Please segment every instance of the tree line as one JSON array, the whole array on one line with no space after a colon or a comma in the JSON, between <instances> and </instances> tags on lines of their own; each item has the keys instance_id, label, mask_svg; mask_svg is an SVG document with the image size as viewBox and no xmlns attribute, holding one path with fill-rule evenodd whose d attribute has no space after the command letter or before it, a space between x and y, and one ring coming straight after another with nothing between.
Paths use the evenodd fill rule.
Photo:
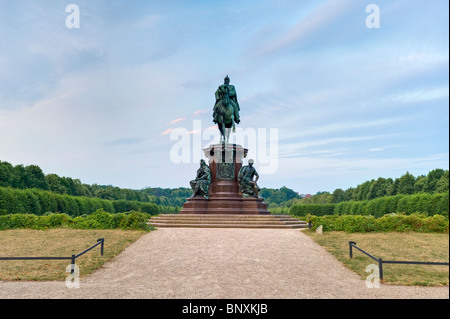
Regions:
<instances>
[{"instance_id":1,"label":"tree line","mask_svg":"<svg viewBox=\"0 0 450 319\"><path fill-rule=\"evenodd\" d=\"M56 174L44 174L41 168L36 165L18 165L14 166L8 162L0 161L0 187L9 187L21 189L30 189L34 188L52 192L57 194L74 196L93 197L106 200L116 201L120 200L153 203L161 206L182 207L187 197L192 196L192 189L183 187L173 188L147 187L139 190L127 189L109 185L86 184L77 179L69 177L61 177ZM310 197L303 198L293 190L284 186L279 189L262 188L260 194L271 208L290 207L295 204L334 204L349 201L364 201L386 196L409 195L420 193L427 193L432 194L448 192L449 186L449 171L442 169L434 169L426 175L414 176L407 171L403 176L394 179L381 177L367 181L355 187L351 187L345 190L339 188L331 192L319 192Z\"/></svg>"},{"instance_id":2,"label":"tree line","mask_svg":"<svg viewBox=\"0 0 450 319\"><path fill-rule=\"evenodd\" d=\"M45 174L39 166L35 165L31 165L25 166L21 164L16 166L4 161L0 161L0 187L8 187L20 189L32 189L34 188L51 192L62 195L90 197L94 197L107 200L118 200L135 201L153 203L162 206L170 206L181 207L186 198L192 194L191 188L176 188L172 189L166 188L154 188L148 187L140 190L136 190L118 187L110 185L86 184L77 179L69 177L62 177L55 174Z\"/></svg>"},{"instance_id":3,"label":"tree line","mask_svg":"<svg viewBox=\"0 0 450 319\"><path fill-rule=\"evenodd\" d=\"M338 188L331 193L327 192L319 192L311 197L293 201L293 204L303 203L304 204L320 204L337 203L349 201L364 201L387 196L404 195L410 195L422 193L435 194L449 192L449 170L439 169L434 169L426 175L414 176L408 172L399 178L385 178L381 177L367 181L355 187L351 187L345 190Z\"/></svg>"},{"instance_id":4,"label":"tree line","mask_svg":"<svg viewBox=\"0 0 450 319\"><path fill-rule=\"evenodd\" d=\"M183 187L173 188L148 187L138 190L129 189L108 185L101 185L95 184L91 185L83 183L80 180L69 177L61 177L56 174L44 174L41 168L36 165L18 165L14 166L7 162L0 161L0 187L8 187L20 189L37 189L49 191L57 194L73 196L94 197L101 199L116 201L120 200L146 202L152 203L163 206L181 207L188 197L192 195L192 189ZM298 199L301 197L294 191L284 186L279 189L262 188L260 195L264 198L267 203L277 206L282 205L294 199Z\"/></svg>"},{"instance_id":5,"label":"tree line","mask_svg":"<svg viewBox=\"0 0 450 319\"><path fill-rule=\"evenodd\" d=\"M289 211L292 215L303 217L309 214L317 216L336 215L358 215L373 216L377 218L381 217L387 214L398 213L403 213L408 215L416 213L422 213L431 216L438 214L448 218L449 214L449 192L432 194L426 193L420 193L409 195L399 195L380 197L375 199L362 201L346 201L338 203L316 204L296 204L292 205Z\"/></svg>"}]
</instances>

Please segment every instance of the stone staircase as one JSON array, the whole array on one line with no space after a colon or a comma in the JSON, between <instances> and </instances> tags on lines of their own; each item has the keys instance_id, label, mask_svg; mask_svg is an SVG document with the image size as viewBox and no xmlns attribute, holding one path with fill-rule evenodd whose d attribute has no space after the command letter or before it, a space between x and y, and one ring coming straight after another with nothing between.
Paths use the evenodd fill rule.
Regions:
<instances>
[{"instance_id":1,"label":"stone staircase","mask_svg":"<svg viewBox=\"0 0 450 319\"><path fill-rule=\"evenodd\" d=\"M260 215L222 214L161 214L150 219L149 224L155 227L186 227L209 228L274 228L283 229L306 228L307 226L306 222L299 220L288 215Z\"/></svg>"}]
</instances>

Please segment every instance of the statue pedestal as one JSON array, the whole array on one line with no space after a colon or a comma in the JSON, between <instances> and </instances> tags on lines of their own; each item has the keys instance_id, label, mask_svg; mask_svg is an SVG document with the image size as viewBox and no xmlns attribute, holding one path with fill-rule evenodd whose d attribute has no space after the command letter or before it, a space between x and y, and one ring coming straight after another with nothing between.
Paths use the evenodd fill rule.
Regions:
<instances>
[{"instance_id":1,"label":"statue pedestal","mask_svg":"<svg viewBox=\"0 0 450 319\"><path fill-rule=\"evenodd\" d=\"M203 150L205 155L209 160L209 165L211 172L211 183L209 191L209 199L201 197L188 198L179 214L239 214L243 215L254 214L270 214L264 201L262 198L248 197L243 198L239 190L237 178L239 171L242 166L242 160L247 154L248 150L239 145L233 144L214 144Z\"/></svg>"}]
</instances>

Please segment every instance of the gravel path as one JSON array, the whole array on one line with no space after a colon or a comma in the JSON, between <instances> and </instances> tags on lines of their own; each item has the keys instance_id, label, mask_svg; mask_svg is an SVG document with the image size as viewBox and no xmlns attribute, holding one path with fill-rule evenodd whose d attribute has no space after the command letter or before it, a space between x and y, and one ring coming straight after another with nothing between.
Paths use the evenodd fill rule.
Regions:
<instances>
[{"instance_id":1,"label":"gravel path","mask_svg":"<svg viewBox=\"0 0 450 319\"><path fill-rule=\"evenodd\" d=\"M407 287L383 285L379 288L367 288L364 280L345 267L334 257L299 230L256 229L161 228L143 236L113 260L92 274L80 279L80 288L68 289L64 281L55 282L0 282L0 298L56 298L60 299L73 298L113 298L204 299L338 299L343 298L348 299L395 298L410 299L449 298L449 287Z\"/></svg>"}]
</instances>

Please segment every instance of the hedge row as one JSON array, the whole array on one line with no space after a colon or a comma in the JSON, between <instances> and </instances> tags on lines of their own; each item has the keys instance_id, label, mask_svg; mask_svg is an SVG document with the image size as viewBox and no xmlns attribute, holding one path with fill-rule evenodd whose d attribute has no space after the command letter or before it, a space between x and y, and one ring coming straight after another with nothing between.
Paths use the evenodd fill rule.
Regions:
<instances>
[{"instance_id":1,"label":"hedge row","mask_svg":"<svg viewBox=\"0 0 450 319\"><path fill-rule=\"evenodd\" d=\"M312 224L312 228L314 229L321 225L324 231L343 231L352 233L355 232L391 231L402 231L429 232L448 233L449 229L449 223L448 219L441 215L428 216L424 214L415 213L410 215L400 214L388 214L378 218L373 216L353 215L339 215L319 216L307 215L306 220Z\"/></svg>"},{"instance_id":2,"label":"hedge row","mask_svg":"<svg viewBox=\"0 0 450 319\"><path fill-rule=\"evenodd\" d=\"M72 217L63 213L52 213L39 216L32 214L9 214L0 216L0 230L23 228L39 229L58 228L64 227L76 229L128 229L149 231L152 227L147 224L148 220L151 216L150 214L134 211L114 214L106 212L101 208L92 214L83 216Z\"/></svg>"},{"instance_id":3,"label":"hedge row","mask_svg":"<svg viewBox=\"0 0 450 319\"><path fill-rule=\"evenodd\" d=\"M424 213L430 216L437 214L449 217L449 192L446 193L434 194L422 193L411 195L401 195L381 197L368 201L350 201L333 204L299 204L291 206L290 214L303 217L309 214L318 216L331 215L371 215L377 218L392 213L401 213L412 214L417 212Z\"/></svg>"},{"instance_id":4,"label":"hedge row","mask_svg":"<svg viewBox=\"0 0 450 319\"><path fill-rule=\"evenodd\" d=\"M139 210L146 213L154 215L160 212L159 206L153 203L122 200L107 200L96 198L78 196L62 195L47 191L35 189L20 189L0 187L0 215L11 214L28 214L41 215L47 212L57 212L74 216L89 215L100 209L110 213L115 213L126 212L134 210Z\"/></svg>"},{"instance_id":5,"label":"hedge row","mask_svg":"<svg viewBox=\"0 0 450 319\"><path fill-rule=\"evenodd\" d=\"M319 216L329 215L333 215L334 213L335 208L335 204L300 204L296 205L293 205L290 210L290 214L292 215L299 216L305 216L308 214Z\"/></svg>"}]
</instances>

